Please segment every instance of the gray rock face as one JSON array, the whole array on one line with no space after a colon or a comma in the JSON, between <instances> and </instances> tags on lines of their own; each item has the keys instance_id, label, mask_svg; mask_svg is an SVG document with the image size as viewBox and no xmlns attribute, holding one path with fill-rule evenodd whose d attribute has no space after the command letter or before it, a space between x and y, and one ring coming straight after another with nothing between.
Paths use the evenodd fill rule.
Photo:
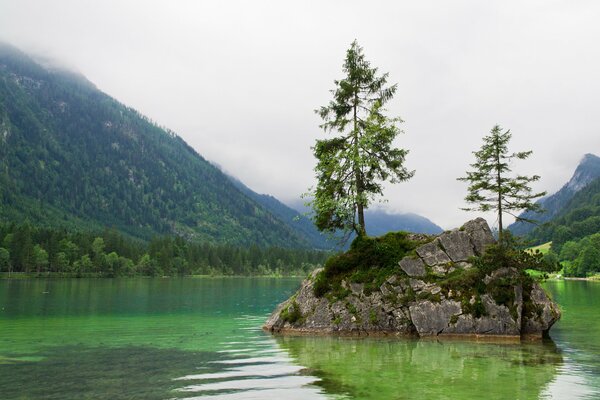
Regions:
<instances>
[{"instance_id":1,"label":"gray rock face","mask_svg":"<svg viewBox=\"0 0 600 400\"><path fill-rule=\"evenodd\" d=\"M342 299L315 296L313 288L318 269L305 280L296 294L278 306L263 328L272 332L304 334L386 335L414 335L423 336L468 335L528 336L542 337L560 317L560 311L537 283L526 289L518 283L509 289L514 294L501 296L503 304L498 304L494 299L494 288L507 288L498 284L517 276L518 272L514 269L502 268L481 279L486 290L465 287L449 288L442 283L448 273L458 270L466 270L473 267L465 260L484 251L486 246L494 242L490 229L482 218L467 223L459 230L444 233L432 241L417 248L418 257L408 256L398 262L400 269L396 274L390 276L375 291L364 284L341 281L348 294ZM423 236L416 239L422 241L428 238Z\"/></svg>"},{"instance_id":2,"label":"gray rock face","mask_svg":"<svg viewBox=\"0 0 600 400\"><path fill-rule=\"evenodd\" d=\"M459 334L463 335L467 334L486 335L511 336L520 336L520 322L514 318L510 311L506 306L495 303L491 296L484 294L481 298L486 314L476 319L472 314L461 314L453 325L451 324L441 333L446 334ZM522 307L522 303L515 306Z\"/></svg>"},{"instance_id":3,"label":"gray rock face","mask_svg":"<svg viewBox=\"0 0 600 400\"><path fill-rule=\"evenodd\" d=\"M535 283L534 286L529 294L530 303L527 304L528 311L523 317L523 326L522 333L527 336L533 336L537 337L547 334L552 325L560 318L561 314L559 307L551 300L543 289Z\"/></svg>"},{"instance_id":4,"label":"gray rock face","mask_svg":"<svg viewBox=\"0 0 600 400\"><path fill-rule=\"evenodd\" d=\"M410 277L421 277L425 275L427 271L426 272L425 266L422 260L419 258L404 257L399 263L400 268Z\"/></svg>"},{"instance_id":5,"label":"gray rock face","mask_svg":"<svg viewBox=\"0 0 600 400\"><path fill-rule=\"evenodd\" d=\"M495 243L495 241L491 231L486 221L482 218L478 218L464 224L461 229L462 230L467 233L474 247L475 252L478 256L484 253L486 247L491 244Z\"/></svg>"},{"instance_id":6,"label":"gray rock face","mask_svg":"<svg viewBox=\"0 0 600 400\"><path fill-rule=\"evenodd\" d=\"M469 236L465 231L454 230L440 235L439 240L446 253L453 262L459 262L466 261L475 254L473 245Z\"/></svg>"},{"instance_id":7,"label":"gray rock face","mask_svg":"<svg viewBox=\"0 0 600 400\"><path fill-rule=\"evenodd\" d=\"M452 316L462 314L460 303L448 300L437 303L426 301L417 302L409 307L411 319L419 335L424 336L439 335L449 326Z\"/></svg>"},{"instance_id":8,"label":"gray rock face","mask_svg":"<svg viewBox=\"0 0 600 400\"><path fill-rule=\"evenodd\" d=\"M440 246L438 237L435 240L429 243L423 245L417 248L416 251L419 256L423 261L423 262L429 266L432 266L440 264L448 263L452 260L448 256L442 249Z\"/></svg>"}]
</instances>

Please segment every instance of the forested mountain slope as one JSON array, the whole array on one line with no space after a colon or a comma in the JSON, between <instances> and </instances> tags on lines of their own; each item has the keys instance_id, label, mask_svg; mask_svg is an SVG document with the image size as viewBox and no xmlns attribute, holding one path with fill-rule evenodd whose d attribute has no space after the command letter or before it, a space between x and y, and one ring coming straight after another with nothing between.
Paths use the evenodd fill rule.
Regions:
<instances>
[{"instance_id":1,"label":"forested mountain slope","mask_svg":"<svg viewBox=\"0 0 600 400\"><path fill-rule=\"evenodd\" d=\"M0 220L21 222L27 219L38 225L83 229L113 227L131 236L147 239L157 234L176 234L191 239L222 243L272 245L290 247L311 246L307 240L233 185L227 176L204 159L175 134L159 127L134 110L125 106L97 89L83 77L72 73L44 68L13 47L0 45Z\"/></svg>"},{"instance_id":2,"label":"forested mountain slope","mask_svg":"<svg viewBox=\"0 0 600 400\"><path fill-rule=\"evenodd\" d=\"M579 239L600 232L600 178L598 178L576 193L555 216L552 220L538 227L531 232L529 237L538 243L542 243L552 241L555 251L560 251L560 248L565 242Z\"/></svg>"},{"instance_id":3,"label":"forested mountain slope","mask_svg":"<svg viewBox=\"0 0 600 400\"><path fill-rule=\"evenodd\" d=\"M310 218L302 213L286 205L273 196L266 194L260 194L255 192L240 181L234 177L230 177L235 186L244 193L267 209L284 223L307 239L312 247L322 249L328 249L337 248L338 242L335 238L331 238L326 234L319 232Z\"/></svg>"},{"instance_id":4,"label":"forested mountain slope","mask_svg":"<svg viewBox=\"0 0 600 400\"><path fill-rule=\"evenodd\" d=\"M546 212L541 213L527 212L522 214L521 217L526 219L535 220L539 223L549 222L561 214L573 196L596 179L600 177L600 158L592 154L586 154L582 159L579 164L570 180L556 193L539 200L538 202ZM509 230L516 235L526 235L535 229L535 225L523 222L517 222L509 226Z\"/></svg>"}]
</instances>

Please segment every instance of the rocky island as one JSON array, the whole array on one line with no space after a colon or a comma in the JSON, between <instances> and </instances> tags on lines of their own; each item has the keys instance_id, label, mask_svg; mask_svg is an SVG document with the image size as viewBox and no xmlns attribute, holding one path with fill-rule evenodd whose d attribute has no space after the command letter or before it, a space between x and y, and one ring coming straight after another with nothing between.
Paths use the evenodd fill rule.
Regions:
<instances>
[{"instance_id":1,"label":"rocky island","mask_svg":"<svg viewBox=\"0 0 600 400\"><path fill-rule=\"evenodd\" d=\"M495 241L485 219L479 218L468 222L460 228L434 236L401 232L391 233L380 238L368 238L353 242L350 250L329 260L324 268L314 271L302 284L298 292L277 307L263 328L273 333L290 334L386 335L439 336L461 336L527 338L542 338L560 317L560 311L541 286L520 269L510 267L489 268L474 264Z\"/></svg>"}]
</instances>

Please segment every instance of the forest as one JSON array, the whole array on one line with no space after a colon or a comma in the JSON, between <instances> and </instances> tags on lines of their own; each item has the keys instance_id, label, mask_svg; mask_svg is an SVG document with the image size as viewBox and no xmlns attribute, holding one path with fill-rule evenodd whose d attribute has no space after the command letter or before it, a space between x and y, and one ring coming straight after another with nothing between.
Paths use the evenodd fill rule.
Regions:
<instances>
[{"instance_id":1,"label":"forest","mask_svg":"<svg viewBox=\"0 0 600 400\"><path fill-rule=\"evenodd\" d=\"M318 250L251 246L241 247L233 245L191 242L177 236L157 236L146 242L128 238L113 229L107 229L100 233L72 232L62 229L36 227L27 222L23 224L0 224L0 272L12 274L40 275L49 274L82 277L158 276L207 275L258 275L303 276L324 262L330 253Z\"/></svg>"},{"instance_id":2,"label":"forest","mask_svg":"<svg viewBox=\"0 0 600 400\"><path fill-rule=\"evenodd\" d=\"M600 193L600 179L596 179L578 192L573 197L560 212L557 216L550 221L542 224L532 231L528 238L537 244L552 242L548 256L560 261L564 268L564 275L569 276L584 277L600 272L600 232Z\"/></svg>"}]
</instances>

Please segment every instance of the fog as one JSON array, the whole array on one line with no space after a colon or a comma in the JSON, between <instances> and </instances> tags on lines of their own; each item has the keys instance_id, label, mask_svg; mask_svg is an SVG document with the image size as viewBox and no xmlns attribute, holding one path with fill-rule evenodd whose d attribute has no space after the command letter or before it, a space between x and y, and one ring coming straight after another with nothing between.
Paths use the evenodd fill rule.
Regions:
<instances>
[{"instance_id":1,"label":"fog","mask_svg":"<svg viewBox=\"0 0 600 400\"><path fill-rule=\"evenodd\" d=\"M404 133L396 144L410 150L406 165L417 173L409 182L386 187L383 208L395 212L414 212L425 216L445 228L455 227L474 215L461 211L467 184L456 181L474 160L472 153L481 146L481 138L497 123L513 131L512 150L534 150L531 158L513 165L519 173L542 175L534 189L556 191L567 181L584 153L600 154L600 45L599 2L546 0L514 1L296 1L162 1L0 0L0 40L82 73L101 90L176 132L204 156L257 191L271 194L292 205L314 182L314 160L310 146L325 135L318 127L320 120L313 110L329 102L333 81L342 77L341 68L347 47L357 38L368 59L398 85L397 95L388 105L388 116L402 116Z\"/></svg>"}]
</instances>

